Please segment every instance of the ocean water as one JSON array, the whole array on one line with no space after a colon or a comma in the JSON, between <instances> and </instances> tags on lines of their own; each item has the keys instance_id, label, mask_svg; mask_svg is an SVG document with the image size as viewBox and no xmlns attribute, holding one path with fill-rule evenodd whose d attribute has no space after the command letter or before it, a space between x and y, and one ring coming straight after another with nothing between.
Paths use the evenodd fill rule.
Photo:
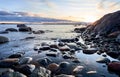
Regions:
<instances>
[{"instance_id":1,"label":"ocean water","mask_svg":"<svg viewBox=\"0 0 120 77\"><path fill-rule=\"evenodd\" d=\"M52 32L47 32L44 34L31 34L28 32L10 32L7 34L0 34L0 36L5 36L9 38L10 42L4 44L0 44L0 58L5 58L14 53L21 52L25 52L25 56L30 56L34 58L34 59L43 57L47 56L45 54L46 52L39 53L33 50L34 47L38 46L42 43L44 42L49 43L57 43L52 39L67 38L73 38L78 35L79 35L79 34L72 32L74 30L75 26L71 25L26 25L32 27L34 31L39 30L43 30L47 31L45 30L54 31ZM73 66L74 67L78 65L80 65L84 66L84 68L82 72L80 73L80 77L117 77L119 76L113 73L110 73L107 69L107 65L98 63L97 64L96 59L103 57L104 56L100 55L96 54L96 53L91 55L85 54L84 54L81 49L80 51L75 51L77 52L73 55L76 57L80 60L80 63L72 63L71 60L67 59L64 59L60 56L62 55L55 57L57 58L52 57L48 57L50 58L55 62L59 64L62 61L66 61L70 62ZM19 29L15 26L17 25L0 25L0 31L2 31L8 28L14 28ZM23 39L27 37L35 37L34 39L24 40ZM90 71L96 71L96 73L92 74L90 74L86 73ZM117 61L117 60L112 58L108 56L107 57L112 61ZM80 38L81 42L84 42L81 38Z\"/></svg>"}]
</instances>

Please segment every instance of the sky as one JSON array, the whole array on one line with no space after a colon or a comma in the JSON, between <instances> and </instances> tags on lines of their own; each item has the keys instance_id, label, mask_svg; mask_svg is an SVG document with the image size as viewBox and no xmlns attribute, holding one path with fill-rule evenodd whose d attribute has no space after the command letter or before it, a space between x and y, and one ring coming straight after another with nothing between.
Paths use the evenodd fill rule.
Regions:
<instances>
[{"instance_id":1,"label":"sky","mask_svg":"<svg viewBox=\"0 0 120 77\"><path fill-rule=\"evenodd\" d=\"M104 15L108 13L114 12L120 10L120 0L0 0L0 15L3 16L17 15L18 16L25 16L42 17L46 17L50 18L63 19L77 21L81 21L92 22L98 19Z\"/></svg>"}]
</instances>

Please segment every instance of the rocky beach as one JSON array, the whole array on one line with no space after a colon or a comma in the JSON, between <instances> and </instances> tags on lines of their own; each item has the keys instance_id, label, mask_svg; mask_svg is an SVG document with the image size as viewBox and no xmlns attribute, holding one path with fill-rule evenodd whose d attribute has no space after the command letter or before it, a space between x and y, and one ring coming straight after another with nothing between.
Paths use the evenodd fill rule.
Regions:
<instances>
[{"instance_id":1,"label":"rocky beach","mask_svg":"<svg viewBox=\"0 0 120 77\"><path fill-rule=\"evenodd\" d=\"M119 47L120 41L120 11L119 11L112 13L104 15L104 16L95 22L88 25L81 25L77 26L71 25L38 25L31 24L33 25L25 24L0 24L0 77L119 77L120 75L120 45Z\"/></svg>"}]
</instances>

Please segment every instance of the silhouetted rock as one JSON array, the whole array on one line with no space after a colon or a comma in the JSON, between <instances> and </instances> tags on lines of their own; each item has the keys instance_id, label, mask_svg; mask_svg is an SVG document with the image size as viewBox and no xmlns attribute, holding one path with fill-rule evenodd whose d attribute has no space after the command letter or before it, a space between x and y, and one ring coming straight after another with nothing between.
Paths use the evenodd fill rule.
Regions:
<instances>
[{"instance_id":1,"label":"silhouetted rock","mask_svg":"<svg viewBox=\"0 0 120 77\"><path fill-rule=\"evenodd\" d=\"M111 33L118 31L120 31L120 11L116 11L118 12L110 13L105 15L101 18L92 24L88 26L88 27L84 33L84 34L88 33L93 34L96 36L97 34L101 35L105 35L105 36Z\"/></svg>"},{"instance_id":2,"label":"silhouetted rock","mask_svg":"<svg viewBox=\"0 0 120 77\"><path fill-rule=\"evenodd\" d=\"M19 31L22 32L28 32L32 31L32 28L30 27L19 27Z\"/></svg>"},{"instance_id":3,"label":"silhouetted rock","mask_svg":"<svg viewBox=\"0 0 120 77\"><path fill-rule=\"evenodd\" d=\"M4 31L16 32L19 31L17 29L13 28L8 28Z\"/></svg>"},{"instance_id":4,"label":"silhouetted rock","mask_svg":"<svg viewBox=\"0 0 120 77\"><path fill-rule=\"evenodd\" d=\"M24 24L17 24L17 27L28 27Z\"/></svg>"}]
</instances>

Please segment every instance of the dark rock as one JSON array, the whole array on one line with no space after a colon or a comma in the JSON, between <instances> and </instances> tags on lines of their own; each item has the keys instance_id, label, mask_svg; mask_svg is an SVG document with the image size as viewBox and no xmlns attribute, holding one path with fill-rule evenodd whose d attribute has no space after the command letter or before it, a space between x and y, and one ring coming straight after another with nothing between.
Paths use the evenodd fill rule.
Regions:
<instances>
[{"instance_id":1,"label":"dark rock","mask_svg":"<svg viewBox=\"0 0 120 77\"><path fill-rule=\"evenodd\" d=\"M67 54L63 54L63 58L66 59L71 59L73 57L71 55Z\"/></svg>"},{"instance_id":2,"label":"dark rock","mask_svg":"<svg viewBox=\"0 0 120 77\"><path fill-rule=\"evenodd\" d=\"M55 48L51 48L50 51L56 52L59 51Z\"/></svg>"},{"instance_id":3,"label":"dark rock","mask_svg":"<svg viewBox=\"0 0 120 77\"><path fill-rule=\"evenodd\" d=\"M61 42L60 43L59 41L58 46L65 46L65 43Z\"/></svg>"},{"instance_id":4,"label":"dark rock","mask_svg":"<svg viewBox=\"0 0 120 77\"><path fill-rule=\"evenodd\" d=\"M59 65L60 68L66 68L70 66L70 63L65 61L66 62L61 62Z\"/></svg>"},{"instance_id":5,"label":"dark rock","mask_svg":"<svg viewBox=\"0 0 120 77\"><path fill-rule=\"evenodd\" d=\"M42 66L46 66L45 67L49 65L52 61L51 59L47 58L40 58L36 60L38 61L37 62Z\"/></svg>"},{"instance_id":6,"label":"dark rock","mask_svg":"<svg viewBox=\"0 0 120 77\"><path fill-rule=\"evenodd\" d=\"M32 57L24 57L19 60L19 64L27 64L31 62L33 60Z\"/></svg>"},{"instance_id":7,"label":"dark rock","mask_svg":"<svg viewBox=\"0 0 120 77\"><path fill-rule=\"evenodd\" d=\"M33 36L29 37L26 37L25 40L35 39L34 38L36 37L31 37Z\"/></svg>"},{"instance_id":8,"label":"dark rock","mask_svg":"<svg viewBox=\"0 0 120 77\"><path fill-rule=\"evenodd\" d=\"M17 65L18 65L18 63L19 59L17 58L13 58L15 59L5 59L0 61L0 67L3 68L12 68Z\"/></svg>"},{"instance_id":9,"label":"dark rock","mask_svg":"<svg viewBox=\"0 0 120 77\"><path fill-rule=\"evenodd\" d=\"M39 31L33 31L34 34L42 34L46 32L42 30L37 30Z\"/></svg>"},{"instance_id":10,"label":"dark rock","mask_svg":"<svg viewBox=\"0 0 120 77\"><path fill-rule=\"evenodd\" d=\"M51 43L50 48L54 48L58 49L58 46L56 44L52 44Z\"/></svg>"},{"instance_id":11,"label":"dark rock","mask_svg":"<svg viewBox=\"0 0 120 77\"><path fill-rule=\"evenodd\" d=\"M13 54L8 57L9 58L19 58L23 56L23 54L21 53L15 53L17 54Z\"/></svg>"},{"instance_id":12,"label":"dark rock","mask_svg":"<svg viewBox=\"0 0 120 77\"><path fill-rule=\"evenodd\" d=\"M32 28L30 27L19 27L19 31L22 32L28 32L32 31Z\"/></svg>"},{"instance_id":13,"label":"dark rock","mask_svg":"<svg viewBox=\"0 0 120 77\"><path fill-rule=\"evenodd\" d=\"M101 63L106 63L106 64L110 63L110 60L107 58L100 58L96 60L96 62Z\"/></svg>"},{"instance_id":14,"label":"dark rock","mask_svg":"<svg viewBox=\"0 0 120 77\"><path fill-rule=\"evenodd\" d=\"M28 27L24 24L17 24L17 27Z\"/></svg>"},{"instance_id":15,"label":"dark rock","mask_svg":"<svg viewBox=\"0 0 120 77\"><path fill-rule=\"evenodd\" d=\"M8 38L4 36L0 36L0 44L3 43L9 42L9 39Z\"/></svg>"},{"instance_id":16,"label":"dark rock","mask_svg":"<svg viewBox=\"0 0 120 77\"><path fill-rule=\"evenodd\" d=\"M67 46L71 49L80 50L82 49L75 44L77 43L68 43Z\"/></svg>"},{"instance_id":17,"label":"dark rock","mask_svg":"<svg viewBox=\"0 0 120 77\"><path fill-rule=\"evenodd\" d=\"M46 54L47 56L56 57L58 56L58 52L47 52Z\"/></svg>"},{"instance_id":18,"label":"dark rock","mask_svg":"<svg viewBox=\"0 0 120 77\"><path fill-rule=\"evenodd\" d=\"M96 53L98 49L94 48L87 48L89 49L85 49L84 48L83 53L88 54L92 54Z\"/></svg>"},{"instance_id":19,"label":"dark rock","mask_svg":"<svg viewBox=\"0 0 120 77\"><path fill-rule=\"evenodd\" d=\"M77 74L81 72L84 68L83 66L77 66L73 69L72 73L75 74Z\"/></svg>"},{"instance_id":20,"label":"dark rock","mask_svg":"<svg viewBox=\"0 0 120 77\"><path fill-rule=\"evenodd\" d=\"M12 28L8 28L4 31L16 32L19 30Z\"/></svg>"},{"instance_id":21,"label":"dark rock","mask_svg":"<svg viewBox=\"0 0 120 77\"><path fill-rule=\"evenodd\" d=\"M100 19L95 22L89 26L88 27L84 33L82 34L84 35L88 33L90 34L93 33L96 35L99 34L101 36L106 36L111 33L118 31L120 31L120 21L119 23L120 19L120 11L116 11L118 12L110 13L105 15Z\"/></svg>"},{"instance_id":22,"label":"dark rock","mask_svg":"<svg viewBox=\"0 0 120 77\"><path fill-rule=\"evenodd\" d=\"M81 33L85 31L86 27L81 27L83 28L76 28L73 30L77 33Z\"/></svg>"},{"instance_id":23,"label":"dark rock","mask_svg":"<svg viewBox=\"0 0 120 77\"><path fill-rule=\"evenodd\" d=\"M108 55L113 58L118 58L120 54L119 52L114 52L116 51L112 52L114 51L111 51L107 52L107 54Z\"/></svg>"},{"instance_id":24,"label":"dark rock","mask_svg":"<svg viewBox=\"0 0 120 77\"><path fill-rule=\"evenodd\" d=\"M78 38L74 38L72 39L59 39L59 42L65 42L69 43L72 42L76 42L80 40Z\"/></svg>"},{"instance_id":25,"label":"dark rock","mask_svg":"<svg viewBox=\"0 0 120 77\"><path fill-rule=\"evenodd\" d=\"M48 46L44 46L40 48L38 49L40 50L44 50L42 51L50 50L50 47Z\"/></svg>"},{"instance_id":26,"label":"dark rock","mask_svg":"<svg viewBox=\"0 0 120 77\"><path fill-rule=\"evenodd\" d=\"M55 63L52 63L48 65L47 68L48 69L52 72L54 73L58 70L59 66L59 65Z\"/></svg>"},{"instance_id":27,"label":"dark rock","mask_svg":"<svg viewBox=\"0 0 120 77\"><path fill-rule=\"evenodd\" d=\"M51 77L51 71L48 70L43 67L37 67L32 73L29 77Z\"/></svg>"},{"instance_id":28,"label":"dark rock","mask_svg":"<svg viewBox=\"0 0 120 77\"><path fill-rule=\"evenodd\" d=\"M108 70L116 73L120 73L120 62L112 62L108 64Z\"/></svg>"},{"instance_id":29,"label":"dark rock","mask_svg":"<svg viewBox=\"0 0 120 77\"><path fill-rule=\"evenodd\" d=\"M31 64L23 64L25 65L21 65L15 68L15 70L20 72L28 76L31 74L32 74L33 70L35 69L35 65Z\"/></svg>"}]
</instances>

